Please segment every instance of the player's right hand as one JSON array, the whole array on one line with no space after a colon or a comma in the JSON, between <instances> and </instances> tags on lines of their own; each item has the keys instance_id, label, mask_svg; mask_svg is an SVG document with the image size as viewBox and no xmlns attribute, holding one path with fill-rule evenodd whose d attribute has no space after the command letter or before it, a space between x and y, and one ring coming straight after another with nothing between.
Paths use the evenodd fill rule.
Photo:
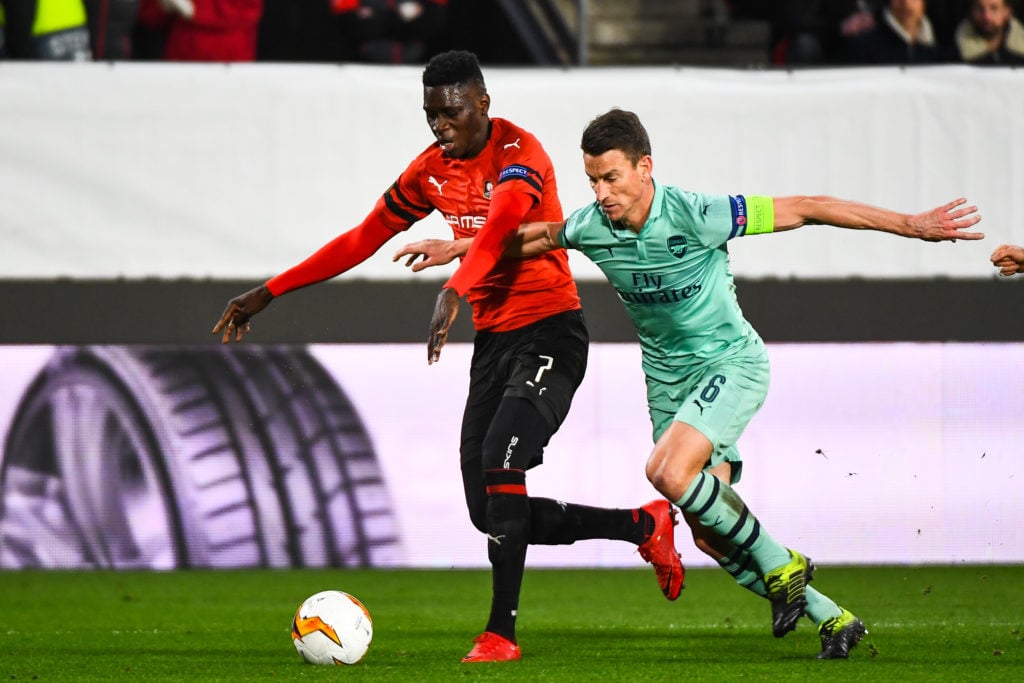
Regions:
<instances>
[{"instance_id":1,"label":"player's right hand","mask_svg":"<svg viewBox=\"0 0 1024 683\"><path fill-rule=\"evenodd\" d=\"M233 334L235 342L240 342L244 334L251 332L251 317L261 311L273 300L274 296L265 285L261 285L251 290L230 300L212 332L214 334L222 333L221 343L226 344L230 342Z\"/></svg>"}]
</instances>

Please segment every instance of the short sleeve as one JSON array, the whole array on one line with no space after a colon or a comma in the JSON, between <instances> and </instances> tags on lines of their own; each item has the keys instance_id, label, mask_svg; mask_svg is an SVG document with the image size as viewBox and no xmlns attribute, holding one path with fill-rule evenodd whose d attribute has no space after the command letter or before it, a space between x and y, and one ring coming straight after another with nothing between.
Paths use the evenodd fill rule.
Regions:
<instances>
[{"instance_id":1,"label":"short sleeve","mask_svg":"<svg viewBox=\"0 0 1024 683\"><path fill-rule=\"evenodd\" d=\"M565 222L558 234L558 242L563 248L570 249L579 249L579 239L578 237L581 226L585 221L584 217L589 211L589 206L572 212Z\"/></svg>"},{"instance_id":2,"label":"short sleeve","mask_svg":"<svg viewBox=\"0 0 1024 683\"><path fill-rule=\"evenodd\" d=\"M552 170L549 156L536 138L520 130L507 132L507 141L498 141L498 161L499 169L495 193L513 190L530 194L538 204L544 191L544 178Z\"/></svg>"}]
</instances>

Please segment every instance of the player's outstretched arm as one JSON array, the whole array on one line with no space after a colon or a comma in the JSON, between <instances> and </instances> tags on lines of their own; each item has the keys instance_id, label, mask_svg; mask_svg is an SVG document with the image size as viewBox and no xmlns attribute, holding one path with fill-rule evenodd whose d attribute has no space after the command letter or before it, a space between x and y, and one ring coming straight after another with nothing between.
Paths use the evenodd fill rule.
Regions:
<instances>
[{"instance_id":1,"label":"player's outstretched arm","mask_svg":"<svg viewBox=\"0 0 1024 683\"><path fill-rule=\"evenodd\" d=\"M999 269L1001 276L1009 276L1018 273L1024 273L1024 247L1004 244L999 246L991 255L991 261L995 267Z\"/></svg>"},{"instance_id":2,"label":"player's outstretched arm","mask_svg":"<svg viewBox=\"0 0 1024 683\"><path fill-rule=\"evenodd\" d=\"M551 251L563 248L557 236L566 223L565 222L547 223L540 222L521 225L515 236L506 249L505 256L519 258L535 256Z\"/></svg>"},{"instance_id":3,"label":"player's outstretched arm","mask_svg":"<svg viewBox=\"0 0 1024 683\"><path fill-rule=\"evenodd\" d=\"M275 298L265 284L264 284L230 300L220 318L212 330L213 334L222 333L221 343L226 344L230 342L233 333L235 342L241 342L243 335L251 331L251 317L264 309Z\"/></svg>"},{"instance_id":4,"label":"player's outstretched arm","mask_svg":"<svg viewBox=\"0 0 1024 683\"><path fill-rule=\"evenodd\" d=\"M213 329L214 334L222 332L222 343L229 343L233 332L236 342L241 341L243 335L251 331L250 318L265 308L276 296L335 277L360 263L378 250L397 231L385 224L377 212L371 212L361 224L343 233L326 244L305 260L272 278L265 283L229 301L220 319Z\"/></svg>"},{"instance_id":5,"label":"player's outstretched arm","mask_svg":"<svg viewBox=\"0 0 1024 683\"><path fill-rule=\"evenodd\" d=\"M406 244L393 255L394 263L406 256L405 266L417 272L433 266L445 265L453 260L466 254L472 244L473 238L464 238L456 240L428 239ZM537 223L523 224L507 246L503 254L504 258L523 258L562 248L556 238L564 223Z\"/></svg>"},{"instance_id":6,"label":"player's outstretched arm","mask_svg":"<svg viewBox=\"0 0 1024 683\"><path fill-rule=\"evenodd\" d=\"M403 265L410 268L415 273L430 267L444 265L467 253L471 245L473 238L463 238L454 240L434 239L426 239L404 245L393 255L393 263L404 257L408 257Z\"/></svg>"},{"instance_id":7,"label":"player's outstretched arm","mask_svg":"<svg viewBox=\"0 0 1024 683\"><path fill-rule=\"evenodd\" d=\"M911 215L871 206L857 202L821 196L774 197L774 231L779 232L815 224L836 226L844 228L874 230L932 242L983 239L984 233L967 231L981 220L976 206L965 206L966 199L960 198L925 212Z\"/></svg>"}]
</instances>

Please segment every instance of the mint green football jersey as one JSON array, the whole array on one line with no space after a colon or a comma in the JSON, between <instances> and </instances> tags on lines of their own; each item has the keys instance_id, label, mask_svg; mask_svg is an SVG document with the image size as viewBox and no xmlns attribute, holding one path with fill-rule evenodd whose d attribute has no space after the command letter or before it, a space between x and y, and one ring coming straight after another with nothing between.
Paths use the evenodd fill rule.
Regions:
<instances>
[{"instance_id":1,"label":"mint green football jersey","mask_svg":"<svg viewBox=\"0 0 1024 683\"><path fill-rule=\"evenodd\" d=\"M656 183L650 216L639 234L612 224L596 202L572 213L558 236L563 247L579 250L599 266L616 291L635 325L640 340L645 374L657 380L672 381L684 372L706 363L728 358L761 339L744 317L736 298L726 243L730 238L772 230L772 198L700 194Z\"/></svg>"}]
</instances>

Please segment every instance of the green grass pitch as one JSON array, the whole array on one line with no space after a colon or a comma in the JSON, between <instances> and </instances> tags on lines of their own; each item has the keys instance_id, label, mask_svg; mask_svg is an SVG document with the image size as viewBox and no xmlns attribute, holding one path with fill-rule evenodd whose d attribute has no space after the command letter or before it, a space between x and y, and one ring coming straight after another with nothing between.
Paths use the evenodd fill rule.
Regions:
<instances>
[{"instance_id":1,"label":"green grass pitch","mask_svg":"<svg viewBox=\"0 0 1024 683\"><path fill-rule=\"evenodd\" d=\"M1024 566L967 566L947 567L820 567L814 584L862 617L870 631L848 661L817 661L818 633L807 619L783 640L771 637L769 604L736 587L722 570L689 570L683 595L673 604L663 599L650 570L527 570L520 608L519 639L525 658L519 663L465 665L458 662L484 624L489 598L488 571L288 570L157 572L0 572L0 681L77 681L100 680L173 681L219 680L422 681L448 680L613 681L939 681L1024 680ZM364 661L349 667L316 667L303 663L290 642L290 622L295 609L310 593L329 588L347 590L363 600L374 618L374 641Z\"/></svg>"}]
</instances>

